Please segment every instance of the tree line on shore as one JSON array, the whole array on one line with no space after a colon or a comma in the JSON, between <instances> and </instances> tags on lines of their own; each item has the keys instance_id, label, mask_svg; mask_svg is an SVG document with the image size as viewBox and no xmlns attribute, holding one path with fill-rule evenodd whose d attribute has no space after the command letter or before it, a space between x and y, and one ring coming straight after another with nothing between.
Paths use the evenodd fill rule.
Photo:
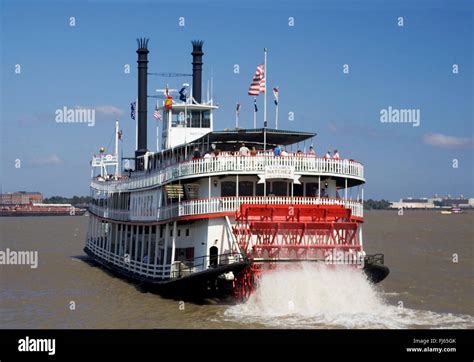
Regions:
<instances>
[{"instance_id":1,"label":"tree line on shore","mask_svg":"<svg viewBox=\"0 0 474 362\"><path fill-rule=\"evenodd\" d=\"M380 200L377 200L369 199L364 201L364 209L369 210L386 210L390 208L391 202L388 201L384 199Z\"/></svg>"}]
</instances>

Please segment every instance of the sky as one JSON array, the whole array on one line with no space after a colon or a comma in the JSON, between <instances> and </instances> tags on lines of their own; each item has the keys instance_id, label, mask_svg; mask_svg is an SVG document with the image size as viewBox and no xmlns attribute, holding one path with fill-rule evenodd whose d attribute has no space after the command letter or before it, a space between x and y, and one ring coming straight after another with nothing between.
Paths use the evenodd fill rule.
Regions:
<instances>
[{"instance_id":1,"label":"sky","mask_svg":"<svg viewBox=\"0 0 474 362\"><path fill-rule=\"evenodd\" d=\"M253 99L246 94L257 64L263 62L263 49L268 48L267 88L280 88L279 126L283 129L317 132L313 142L317 153L338 149L341 156L361 161L365 167L365 197L395 201L403 197L430 197L435 194L474 197L473 86L473 1L262 1L133 1L111 0L81 1L48 1L0 0L1 107L0 112L1 191L8 192L20 190L39 191L46 195L88 195L91 156L102 146L111 151L116 118L122 123L124 155L132 156L135 146L135 123L130 117L130 102L137 97L136 37L150 37L149 72L191 73L191 39L204 39L203 94L212 75L214 101L220 106L214 117L214 129L234 128L236 102L241 103L240 127L253 127ZM55 111L64 107L96 109L96 121L93 127L85 123L58 123ZM419 123L382 122L381 114L390 107L392 111L413 110L413 115L419 114ZM153 95L167 83L174 89L190 79L149 76L148 94ZM154 151L156 122L152 115L154 104L152 100L148 105L148 147ZM269 93L268 104L268 125L273 128L275 109ZM263 97L259 96L258 124L263 126Z\"/></svg>"}]
</instances>

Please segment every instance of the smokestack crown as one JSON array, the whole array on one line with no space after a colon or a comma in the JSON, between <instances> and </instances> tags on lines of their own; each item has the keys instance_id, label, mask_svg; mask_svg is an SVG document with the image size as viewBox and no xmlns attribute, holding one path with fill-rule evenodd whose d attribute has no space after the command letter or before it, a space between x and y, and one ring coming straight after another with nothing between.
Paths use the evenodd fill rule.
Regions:
<instances>
[{"instance_id":1,"label":"smokestack crown","mask_svg":"<svg viewBox=\"0 0 474 362\"><path fill-rule=\"evenodd\" d=\"M137 38L137 42L138 46L137 53L140 52L144 52L148 53L148 45L149 39L147 38Z\"/></svg>"}]
</instances>

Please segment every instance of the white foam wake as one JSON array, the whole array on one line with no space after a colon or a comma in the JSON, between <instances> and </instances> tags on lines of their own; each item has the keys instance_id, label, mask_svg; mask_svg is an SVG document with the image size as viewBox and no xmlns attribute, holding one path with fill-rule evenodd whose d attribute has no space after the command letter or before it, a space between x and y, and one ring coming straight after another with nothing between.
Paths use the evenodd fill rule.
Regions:
<instances>
[{"instance_id":1,"label":"white foam wake","mask_svg":"<svg viewBox=\"0 0 474 362\"><path fill-rule=\"evenodd\" d=\"M382 294L366 278L363 272L350 267L338 266L334 267L311 263L302 263L295 266L281 266L276 270L262 274L257 289L246 303L232 306L224 312L224 318L249 324L262 324L269 327L292 328L473 328L474 318L466 315L443 314L397 307L388 304Z\"/></svg>"}]
</instances>

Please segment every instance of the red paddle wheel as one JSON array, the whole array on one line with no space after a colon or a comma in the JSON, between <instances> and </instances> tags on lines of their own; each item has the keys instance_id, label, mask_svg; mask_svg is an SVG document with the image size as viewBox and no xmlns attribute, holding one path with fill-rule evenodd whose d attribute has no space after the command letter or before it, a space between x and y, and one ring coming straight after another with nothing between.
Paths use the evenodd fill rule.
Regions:
<instances>
[{"instance_id":1,"label":"red paddle wheel","mask_svg":"<svg viewBox=\"0 0 474 362\"><path fill-rule=\"evenodd\" d=\"M248 298L255 288L256 283L262 272L274 269L278 263L286 262L317 261L332 262L335 251L342 251L349 255L356 257L357 252L363 251L358 236L359 223L351 218L351 210L341 205L309 205L293 204L289 205L271 204L259 206L247 204L242 204L240 208L236 213L236 224L232 229L241 250L251 261L251 265L242 272L236 276L234 288L236 297L244 300Z\"/></svg>"}]
</instances>

